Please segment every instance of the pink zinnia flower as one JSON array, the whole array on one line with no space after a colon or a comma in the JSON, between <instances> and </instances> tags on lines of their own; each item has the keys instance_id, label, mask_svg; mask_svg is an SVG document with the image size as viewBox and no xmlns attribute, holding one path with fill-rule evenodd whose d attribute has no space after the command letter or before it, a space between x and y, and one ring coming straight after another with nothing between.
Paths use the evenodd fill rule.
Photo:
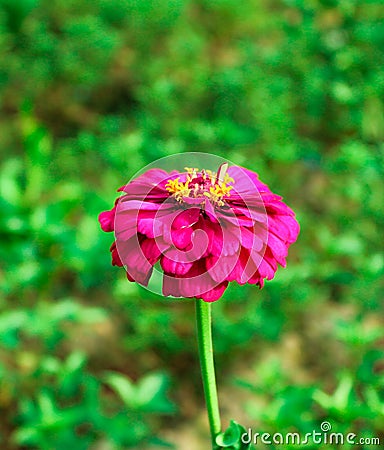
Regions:
<instances>
[{"instance_id":1,"label":"pink zinnia flower","mask_svg":"<svg viewBox=\"0 0 384 450\"><path fill-rule=\"evenodd\" d=\"M292 210L259 179L257 174L238 166L229 166L225 163L220 166L217 173L188 167L184 173L174 171L169 173L161 169L151 169L119 189L123 194L117 199L113 208L100 214L99 219L102 229L108 232L115 231L115 240L111 247L112 265L125 266L128 279L147 286L155 264L159 262L163 275L162 291L165 296L194 297L210 302L220 298L231 280L241 284L250 283L263 287L265 279L272 280L279 264L285 267L288 248L298 238L299 226Z\"/></svg>"}]
</instances>

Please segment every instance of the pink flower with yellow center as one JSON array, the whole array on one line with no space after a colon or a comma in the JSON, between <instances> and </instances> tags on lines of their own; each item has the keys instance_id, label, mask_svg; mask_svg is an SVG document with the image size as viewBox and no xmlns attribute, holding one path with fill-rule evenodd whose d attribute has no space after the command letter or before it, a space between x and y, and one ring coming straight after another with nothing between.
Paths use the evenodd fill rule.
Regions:
<instances>
[{"instance_id":1,"label":"pink flower with yellow center","mask_svg":"<svg viewBox=\"0 0 384 450\"><path fill-rule=\"evenodd\" d=\"M155 266L158 262L162 273L162 295L189 298L195 297L211 303L220 298L230 282L235 281L240 284L250 283L263 287L265 279L269 280L274 277L278 264L285 267L288 248L298 238L299 226L292 210L259 179L257 174L244 168L223 163L216 172L194 168L185 168L185 172L167 171L160 169L150 169L118 190L123 192L111 210L100 213L99 220L103 231L115 232L115 240L111 246L112 264L125 267L128 279L147 287Z\"/></svg>"}]
</instances>

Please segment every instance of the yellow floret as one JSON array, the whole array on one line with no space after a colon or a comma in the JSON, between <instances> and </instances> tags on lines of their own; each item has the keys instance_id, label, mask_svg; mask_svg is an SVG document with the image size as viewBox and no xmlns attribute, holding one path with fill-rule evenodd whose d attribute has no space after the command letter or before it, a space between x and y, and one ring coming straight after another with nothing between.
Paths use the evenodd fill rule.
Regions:
<instances>
[{"instance_id":1,"label":"yellow floret","mask_svg":"<svg viewBox=\"0 0 384 450\"><path fill-rule=\"evenodd\" d=\"M184 167L184 171L185 170L189 173L196 173L200 170L198 168L194 168Z\"/></svg>"},{"instance_id":2,"label":"yellow floret","mask_svg":"<svg viewBox=\"0 0 384 450\"><path fill-rule=\"evenodd\" d=\"M176 179L168 181L165 187L167 191L171 193L175 197L177 201L181 202L184 196L188 196L190 192L189 186L189 182L188 181L184 183L180 182L178 177Z\"/></svg>"},{"instance_id":3,"label":"yellow floret","mask_svg":"<svg viewBox=\"0 0 384 450\"><path fill-rule=\"evenodd\" d=\"M223 179L224 184L233 183L234 183L234 179L227 174L229 173L226 173L224 177L224 181Z\"/></svg>"},{"instance_id":4,"label":"yellow floret","mask_svg":"<svg viewBox=\"0 0 384 450\"><path fill-rule=\"evenodd\" d=\"M216 184L213 186L211 186L209 192L205 192L204 195L210 199L212 201L220 206L224 206L224 201L221 199L225 196L229 195L230 192L232 188L232 186L228 186L224 183L219 183L221 184Z\"/></svg>"},{"instance_id":5,"label":"yellow floret","mask_svg":"<svg viewBox=\"0 0 384 450\"><path fill-rule=\"evenodd\" d=\"M187 172L187 177L185 182L181 182L179 177L168 181L165 186L167 191L179 202L183 202L184 197L192 197L197 198L201 196L207 197L214 203L220 206L224 205L223 197L228 196L233 187L226 184L235 182L227 173L225 174L223 181L217 179L217 174L209 170L201 170L202 179L210 182L210 186L204 186L201 184L194 182L198 173L199 169L184 167Z\"/></svg>"}]
</instances>

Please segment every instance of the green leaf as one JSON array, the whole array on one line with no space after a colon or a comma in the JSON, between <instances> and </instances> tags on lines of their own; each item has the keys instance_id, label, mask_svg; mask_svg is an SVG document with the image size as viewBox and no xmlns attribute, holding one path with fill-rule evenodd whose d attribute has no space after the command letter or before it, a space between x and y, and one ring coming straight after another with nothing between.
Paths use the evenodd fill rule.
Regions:
<instances>
[{"instance_id":1,"label":"green leaf","mask_svg":"<svg viewBox=\"0 0 384 450\"><path fill-rule=\"evenodd\" d=\"M217 445L217 450L224 448L228 450L247 450L251 448L250 444L242 442L242 437L246 432L245 428L233 420L231 420L229 427L225 431L221 433L217 436L215 441Z\"/></svg>"},{"instance_id":2,"label":"green leaf","mask_svg":"<svg viewBox=\"0 0 384 450\"><path fill-rule=\"evenodd\" d=\"M136 400L141 410L148 412L157 412L170 413L174 411L174 406L167 398L166 393L169 382L168 378L162 373L155 373L147 375L137 383L136 393Z\"/></svg>"},{"instance_id":3,"label":"green leaf","mask_svg":"<svg viewBox=\"0 0 384 450\"><path fill-rule=\"evenodd\" d=\"M222 433L218 435L216 439L216 443L222 447L228 447L235 444L239 442L240 436L240 430L239 426L236 422L232 420L229 427Z\"/></svg>"},{"instance_id":4,"label":"green leaf","mask_svg":"<svg viewBox=\"0 0 384 450\"><path fill-rule=\"evenodd\" d=\"M136 391L135 387L130 380L126 377L117 373L111 373L108 373L104 379L105 383L111 387L121 398L126 406L131 407L135 407L137 403L135 399L136 395Z\"/></svg>"}]
</instances>

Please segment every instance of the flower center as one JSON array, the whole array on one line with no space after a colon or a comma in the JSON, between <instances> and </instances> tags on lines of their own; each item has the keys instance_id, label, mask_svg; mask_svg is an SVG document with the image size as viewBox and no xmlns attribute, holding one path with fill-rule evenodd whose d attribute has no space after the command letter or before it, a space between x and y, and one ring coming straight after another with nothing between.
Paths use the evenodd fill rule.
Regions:
<instances>
[{"instance_id":1,"label":"flower center","mask_svg":"<svg viewBox=\"0 0 384 450\"><path fill-rule=\"evenodd\" d=\"M185 182L180 182L180 177L168 181L165 187L170 194L180 203L184 201L184 198L201 198L203 203L204 199L207 198L216 205L220 206L224 206L224 197L229 197L232 186L228 184L234 184L234 180L227 173L228 164L224 163L219 168L217 173L210 170L200 170L197 168L185 168L187 174Z\"/></svg>"}]
</instances>

